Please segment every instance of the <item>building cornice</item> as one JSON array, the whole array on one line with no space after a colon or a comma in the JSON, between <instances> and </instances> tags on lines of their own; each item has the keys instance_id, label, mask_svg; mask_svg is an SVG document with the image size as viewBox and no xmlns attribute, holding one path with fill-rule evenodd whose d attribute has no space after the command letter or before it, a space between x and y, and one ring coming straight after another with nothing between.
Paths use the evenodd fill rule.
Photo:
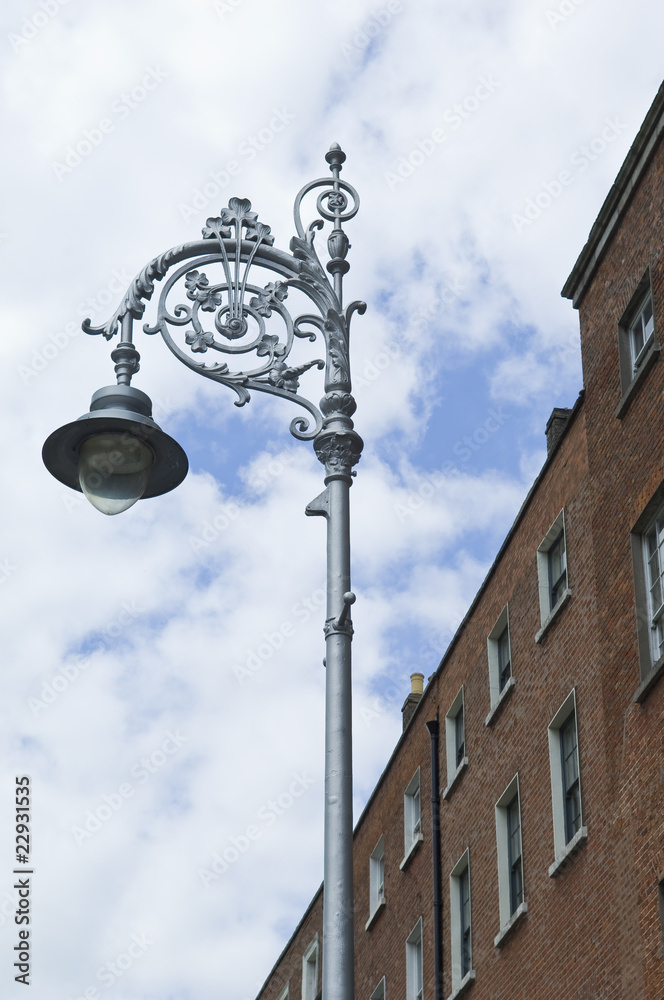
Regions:
<instances>
[{"instance_id":1,"label":"building cornice","mask_svg":"<svg viewBox=\"0 0 664 1000\"><path fill-rule=\"evenodd\" d=\"M634 191L644 173L664 131L664 82L660 88L649 110L590 232L588 239L571 272L561 292L562 296L572 300L574 308L578 308L581 300L587 289L604 251L623 215Z\"/></svg>"}]
</instances>

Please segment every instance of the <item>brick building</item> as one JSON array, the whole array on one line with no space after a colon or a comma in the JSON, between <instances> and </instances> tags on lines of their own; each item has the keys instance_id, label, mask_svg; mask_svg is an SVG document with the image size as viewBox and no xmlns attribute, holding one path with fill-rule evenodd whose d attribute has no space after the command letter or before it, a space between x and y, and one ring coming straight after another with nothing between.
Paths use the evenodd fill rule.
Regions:
<instances>
[{"instance_id":1,"label":"brick building","mask_svg":"<svg viewBox=\"0 0 664 1000\"><path fill-rule=\"evenodd\" d=\"M356 827L354 838L356 993L357 1000L423 1000L471 995L477 1000L513 998L607 1000L662 1000L664 993L664 654L664 365L658 362L664 325L664 84L650 109L562 292L580 312L584 388L572 410L555 409L547 426L548 457L473 604L422 694L419 674L404 707L404 731ZM258 995L260 1000L314 1000L321 989L322 886Z\"/></svg>"}]
</instances>

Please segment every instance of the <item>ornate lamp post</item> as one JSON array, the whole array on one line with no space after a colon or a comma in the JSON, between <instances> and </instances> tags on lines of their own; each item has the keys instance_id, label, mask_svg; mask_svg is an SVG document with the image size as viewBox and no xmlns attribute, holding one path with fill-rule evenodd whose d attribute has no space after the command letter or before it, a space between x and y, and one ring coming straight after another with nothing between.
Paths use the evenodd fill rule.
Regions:
<instances>
[{"instance_id":1,"label":"ornate lamp post","mask_svg":"<svg viewBox=\"0 0 664 1000\"><path fill-rule=\"evenodd\" d=\"M270 227L260 223L248 200L232 198L218 217L208 219L201 239L171 249L150 261L132 282L119 308L105 324L94 327L86 319L83 330L110 340L120 331L120 342L112 352L118 384L95 392L89 413L49 435L42 452L48 471L68 486L81 491L105 514L119 513L140 499L167 493L185 478L188 463L182 448L153 422L149 396L129 384L139 368L139 354L133 343L133 321L141 318L159 280L163 279L155 325L143 324L145 334L160 334L171 352L189 368L234 390L238 407L249 401L251 389L292 400L308 412L291 420L290 431L299 440L310 440L325 469L325 490L306 507L306 514L324 516L327 523L327 566L326 671L323 962L323 1000L353 1000L352 764L351 719L351 621L348 613L355 598L350 589L349 488L364 444L352 425L356 404L352 395L349 362L349 326L353 311L364 313L366 304L356 301L343 310L342 285L349 243L341 225L357 213L360 199L352 186L339 177L346 154L334 143L326 155L332 176L317 179L304 186L295 198L294 217L297 234L290 242L290 254L274 248ZM318 406L298 393L300 375L314 367L325 368L325 393ZM297 337L315 342L321 336L326 356L289 367L288 358ZM292 318L285 304L290 289L299 289L318 310ZM314 236L325 220L334 224L327 241L329 280L314 248ZM304 230L300 210L303 198L318 187L317 208L319 217ZM244 354L254 355L253 369L233 371L228 362ZM265 268L277 278L265 284L250 283L251 268ZM211 351L228 359L202 360ZM211 280L202 268L215 272L219 280ZM212 318L205 329L204 313Z\"/></svg>"}]
</instances>

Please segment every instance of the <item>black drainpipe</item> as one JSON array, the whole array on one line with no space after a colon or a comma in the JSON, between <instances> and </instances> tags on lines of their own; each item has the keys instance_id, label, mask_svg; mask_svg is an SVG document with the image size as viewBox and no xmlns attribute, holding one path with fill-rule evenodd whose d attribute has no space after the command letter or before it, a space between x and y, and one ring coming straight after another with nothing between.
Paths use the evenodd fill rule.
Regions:
<instances>
[{"instance_id":1,"label":"black drainpipe","mask_svg":"<svg viewBox=\"0 0 664 1000\"><path fill-rule=\"evenodd\" d=\"M431 791L433 842L433 894L434 916L434 964L435 986L435 1000L443 1000L443 943L442 938L443 930L442 923L443 907L441 877L441 837L440 814L439 757L439 723L437 718L426 723L426 727L430 735L431 741Z\"/></svg>"}]
</instances>

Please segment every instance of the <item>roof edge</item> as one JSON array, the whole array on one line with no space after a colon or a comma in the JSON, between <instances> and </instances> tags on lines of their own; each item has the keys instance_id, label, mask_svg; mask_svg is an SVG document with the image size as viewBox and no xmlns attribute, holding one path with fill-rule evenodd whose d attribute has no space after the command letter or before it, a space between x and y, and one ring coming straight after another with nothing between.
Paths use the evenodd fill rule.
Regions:
<instances>
[{"instance_id":1,"label":"roof edge","mask_svg":"<svg viewBox=\"0 0 664 1000\"><path fill-rule=\"evenodd\" d=\"M437 668L424 689L423 695L415 710L406 730L402 732L355 825L353 835L355 837L404 740L413 727L416 717L424 711L423 707L433 686L431 681L440 674L451 655L465 629L467 623L472 615L489 583L505 551L525 514L536 491L548 470L575 420L584 400L586 390L582 387L571 410L564 430L551 452L547 457L538 475L531 486L503 542L465 615L449 643Z\"/></svg>"},{"instance_id":2,"label":"roof edge","mask_svg":"<svg viewBox=\"0 0 664 1000\"><path fill-rule=\"evenodd\" d=\"M592 227L588 238L561 292L562 296L572 300L574 308L578 308L603 253L625 211L633 192L641 178L649 161L657 146L664 131L664 82L653 101Z\"/></svg>"},{"instance_id":3,"label":"roof edge","mask_svg":"<svg viewBox=\"0 0 664 1000\"><path fill-rule=\"evenodd\" d=\"M294 939L306 920L322 892L324 887L324 882L319 887L284 947L275 962L263 983L257 995L256 993L256 1000L260 998L285 955L289 949Z\"/></svg>"}]
</instances>

